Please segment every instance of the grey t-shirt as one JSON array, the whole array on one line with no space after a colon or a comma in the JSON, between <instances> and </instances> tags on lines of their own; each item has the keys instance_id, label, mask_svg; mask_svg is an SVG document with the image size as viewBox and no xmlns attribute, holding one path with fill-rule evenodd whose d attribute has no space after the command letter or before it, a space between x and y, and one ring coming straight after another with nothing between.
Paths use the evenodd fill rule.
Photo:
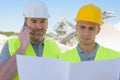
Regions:
<instances>
[{"instance_id":1,"label":"grey t-shirt","mask_svg":"<svg viewBox=\"0 0 120 80\"><path fill-rule=\"evenodd\" d=\"M96 43L96 46L94 50L90 53L86 52L88 51L83 50L79 47L79 43L76 48L82 62L83 61L93 61L95 58L99 45L99 44Z\"/></svg>"},{"instance_id":2,"label":"grey t-shirt","mask_svg":"<svg viewBox=\"0 0 120 80\"><path fill-rule=\"evenodd\" d=\"M42 55L44 47L44 40L40 43L35 42L31 40L30 42L36 54L36 56L41 57L42 57ZM9 52L8 46L8 42L6 42L2 49L0 56L0 64L1 64L8 60L11 56Z\"/></svg>"}]
</instances>

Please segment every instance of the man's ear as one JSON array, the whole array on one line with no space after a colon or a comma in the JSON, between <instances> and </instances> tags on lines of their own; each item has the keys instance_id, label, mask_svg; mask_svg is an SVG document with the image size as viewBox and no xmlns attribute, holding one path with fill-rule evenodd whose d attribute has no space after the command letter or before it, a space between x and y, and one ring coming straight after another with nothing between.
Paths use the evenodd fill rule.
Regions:
<instances>
[{"instance_id":1,"label":"man's ear","mask_svg":"<svg viewBox=\"0 0 120 80\"><path fill-rule=\"evenodd\" d=\"M77 32L77 28L78 30L77 23L74 27L76 30Z\"/></svg>"},{"instance_id":2,"label":"man's ear","mask_svg":"<svg viewBox=\"0 0 120 80\"><path fill-rule=\"evenodd\" d=\"M96 34L98 34L101 30L100 25L99 28Z\"/></svg>"}]
</instances>

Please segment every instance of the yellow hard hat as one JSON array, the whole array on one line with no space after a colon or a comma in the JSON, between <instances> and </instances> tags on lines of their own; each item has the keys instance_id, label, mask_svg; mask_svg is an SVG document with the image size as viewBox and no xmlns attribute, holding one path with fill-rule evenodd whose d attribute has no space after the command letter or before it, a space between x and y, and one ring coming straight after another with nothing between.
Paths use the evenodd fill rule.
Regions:
<instances>
[{"instance_id":1,"label":"yellow hard hat","mask_svg":"<svg viewBox=\"0 0 120 80\"><path fill-rule=\"evenodd\" d=\"M103 23L103 18L102 20L103 16L102 18L102 12L100 8L92 4L87 4L89 5L86 5L80 8L75 19L73 20L77 21L81 20L86 21L97 23L100 25L104 24Z\"/></svg>"}]
</instances>

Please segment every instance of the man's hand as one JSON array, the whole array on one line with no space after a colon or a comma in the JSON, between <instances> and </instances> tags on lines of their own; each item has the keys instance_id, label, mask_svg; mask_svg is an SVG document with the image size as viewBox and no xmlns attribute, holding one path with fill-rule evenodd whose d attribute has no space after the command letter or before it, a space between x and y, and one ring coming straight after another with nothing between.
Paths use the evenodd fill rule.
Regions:
<instances>
[{"instance_id":1,"label":"man's hand","mask_svg":"<svg viewBox=\"0 0 120 80\"><path fill-rule=\"evenodd\" d=\"M18 37L20 41L20 47L18 51L17 52L21 54L24 54L26 49L28 46L30 42L30 28L26 26L25 27L24 26L18 36Z\"/></svg>"}]
</instances>

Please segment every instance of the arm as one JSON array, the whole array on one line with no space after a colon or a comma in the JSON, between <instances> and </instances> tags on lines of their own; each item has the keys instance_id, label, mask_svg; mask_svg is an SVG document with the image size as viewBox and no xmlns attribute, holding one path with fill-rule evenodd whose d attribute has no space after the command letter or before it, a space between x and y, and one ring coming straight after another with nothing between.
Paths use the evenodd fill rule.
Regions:
<instances>
[{"instance_id":1,"label":"arm","mask_svg":"<svg viewBox=\"0 0 120 80\"><path fill-rule=\"evenodd\" d=\"M30 29L26 27L22 29L18 36L19 40L20 38L21 45L19 49L18 48L18 52L17 50L16 53L6 61L1 64L0 65L0 80L13 80L13 78L17 71L16 57L16 54L24 55L25 51L27 47L30 42L29 34L30 30Z\"/></svg>"},{"instance_id":2,"label":"arm","mask_svg":"<svg viewBox=\"0 0 120 80\"><path fill-rule=\"evenodd\" d=\"M17 53L5 62L2 64L0 64L0 79L3 80L13 80L13 78L15 74L17 71L16 58L16 54L20 54L18 53Z\"/></svg>"}]
</instances>

